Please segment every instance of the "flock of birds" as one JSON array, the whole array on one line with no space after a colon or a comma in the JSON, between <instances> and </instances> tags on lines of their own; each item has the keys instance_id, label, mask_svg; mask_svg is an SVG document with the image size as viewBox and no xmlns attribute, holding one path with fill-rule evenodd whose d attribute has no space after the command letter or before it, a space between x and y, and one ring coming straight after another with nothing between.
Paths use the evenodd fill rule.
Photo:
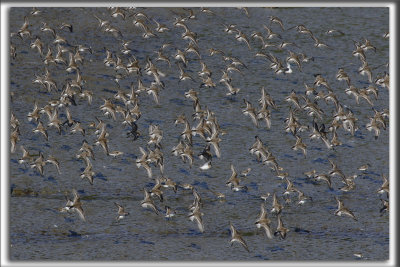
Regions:
<instances>
[{"instance_id":1,"label":"flock of birds","mask_svg":"<svg viewBox=\"0 0 400 267\"><path fill-rule=\"evenodd\" d=\"M196 223L200 232L207 231L204 225L202 208L205 203L196 186L179 182L168 177L164 170L164 153L171 153L191 169L195 160L201 160L200 169L205 172L213 167L213 159L222 157L229 161L229 155L223 155L219 146L229 146L222 136L232 134L219 126L218 113L211 110L200 100L202 92L208 88L219 91L222 84L226 89L226 98L243 101L245 107L240 107L244 116L248 116L255 128L265 127L267 132L271 128L272 110L288 108L284 131L293 137L292 149L301 151L307 158L307 145L302 138L322 143L326 150L333 151L341 146L340 135L347 132L353 136L359 131L358 120L350 107L343 104L336 94L338 90L331 87L328 80L332 78L315 73L313 84L304 84L304 91L294 90L285 98L288 106L278 106L270 94L267 86L259 88L258 106L243 98L240 93L246 90L236 87L233 73L244 75L248 68L238 55L233 56L225 51L213 48L202 42L199 33L191 30L191 26L199 16L219 16L210 8L183 8L180 13L174 13L174 20L164 24L146 14L146 8L132 8L112 7L107 9L107 15L93 14L91 20L97 24L97 30L115 40L116 47L96 51L90 46L70 37L75 34L75 26L65 22L51 24L44 20L40 9L34 8L25 16L22 26L10 33L10 62L25 56L18 51L22 43L29 43L33 53L38 53L42 62L37 65L43 72L32 77L32 85L38 92L44 92L52 98L42 106L35 100L32 111L24 117L16 117L11 103L10 135L11 153L23 152L17 162L33 169L43 176L45 172L50 172L50 163L60 175L60 167L63 163L54 155L35 154L18 144L23 137L19 127L26 123L34 134L51 144L50 131L56 131L60 138L67 134L81 135L82 145L75 157L85 165L80 177L96 187L94 180L96 172L92 163L97 152L94 147L100 146L106 155L114 158L123 156L124 152L112 149L108 141L113 138L108 131L107 124L122 124L133 144L140 138L149 138L146 147L135 147L141 154L135 161L138 170L143 168L149 179L156 181L152 188L143 188L144 199L139 203L143 208L170 219L174 216L179 216L171 206L158 207L165 201L164 190L189 191L193 194L193 201L188 208L187 218ZM294 72L302 72L304 65L316 60L301 52L301 45L281 38L284 32L308 38L303 45L310 45L318 49L336 49L321 40L324 36L318 36L304 25L287 26L283 20L275 16L270 16L260 30L248 34L236 24L214 25L220 29L221 38L232 40L232 45L246 45L255 58L265 60L265 68L270 76L289 75ZM359 59L358 78L346 73L352 69L340 68L334 77L346 86L345 93L354 99L355 105L370 105L373 112L365 126L368 131L373 131L375 139L389 127L389 109L376 110L373 101L379 98L381 90L389 91L389 75L387 71L374 75L374 70L382 66L373 67L368 64L368 55L380 49L366 39L361 41L354 41L353 55ZM283 224L284 205L292 202L291 196L296 195L296 205L305 205L313 198L296 187L290 174L282 167L281 159L277 158L259 136L255 136L255 141L248 151L265 168L269 169L287 185L284 193L274 192L261 195L260 214L254 225L264 230L267 238L286 238L290 229ZM165 68L176 68L179 72L178 83L192 87L181 96L194 104L191 117L181 114L174 118L175 128L183 127L178 142L171 151L165 151L162 144L163 132L159 125L150 124L147 137L144 130L138 128L141 116L141 102L148 94L154 101L155 105L160 105L160 91L170 89L165 86ZM132 50L135 44L125 39L127 35L115 25L117 20L131 25L145 39L162 38L165 33L175 29L182 30L181 35L175 37L185 40L187 46L183 48L167 42L140 62ZM89 55L104 53L103 65L110 70L115 70L114 82L118 92L112 97L105 97L87 87L83 72ZM331 167L323 173L312 170L303 174L317 183L324 183L333 191L332 179L339 178L344 185L337 190L348 192L355 189L357 177L367 170L370 164L357 167L360 174L346 175L333 160L329 160ZM85 208L76 189L72 189L73 198L66 194L66 204L58 210L64 213L76 212L82 220L86 221ZM79 105L92 105L93 98L102 98L104 103L98 107L99 113L92 121L80 121L74 110ZM231 176L224 182L233 192L249 190L241 180L251 172L251 168L238 172L231 163ZM381 213L389 211L389 181L382 172L382 186L375 189L378 194L386 194L386 198L381 198L382 204ZM357 221L357 217L336 195L337 209L333 215L345 216ZM249 252L248 246L233 222L229 222L232 243L239 243ZM226 65L222 70L214 68L203 59L204 51ZM117 222L130 214L120 202L115 202L117 217ZM325 32L325 38L346 35L341 30L330 29ZM52 77L53 71L64 71L66 79L61 83ZM193 151L193 138L202 141L203 149L198 154ZM369 85L358 89L353 81L359 79L366 79ZM189 64L198 66L197 78L195 73L187 71ZM250 16L249 9L239 7L241 16ZM124 90L123 81L132 81L129 91ZM217 199L225 199L224 193L213 191ZM273 230L271 222L272 215L276 217L277 227ZM321 101L332 107L332 111L321 108ZM32 21L42 24L38 27L33 27ZM148 84L144 83L145 77L153 80ZM389 33L382 33L382 38L389 38ZM155 170L159 171L160 176L154 178ZM300 122L304 114L308 121ZM15 96L11 91L11 102ZM268 209L270 194L272 200Z\"/></svg>"}]
</instances>

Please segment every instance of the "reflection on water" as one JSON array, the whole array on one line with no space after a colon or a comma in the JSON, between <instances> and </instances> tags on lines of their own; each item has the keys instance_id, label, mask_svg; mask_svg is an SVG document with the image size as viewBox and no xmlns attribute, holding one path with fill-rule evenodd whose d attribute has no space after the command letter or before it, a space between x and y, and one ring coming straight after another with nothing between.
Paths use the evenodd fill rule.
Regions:
<instances>
[{"instance_id":1,"label":"reflection on water","mask_svg":"<svg viewBox=\"0 0 400 267\"><path fill-rule=\"evenodd\" d=\"M18 260L211 260L356 260L355 253L361 253L364 260L387 260L389 243L388 213L380 214L382 196L376 192L382 184L381 174L388 176L389 129L381 130L379 138L375 140L373 131L367 131L366 125L374 115L371 105L361 96L357 105L354 96L345 94L346 82L335 79L339 68L343 67L355 88L369 87L368 77L359 74L360 58L351 55L355 48L353 40L364 43L366 37L377 49L364 51L374 79L386 71L389 49L388 40L382 37L388 30L388 8L248 8L249 16L238 8L209 8L214 13L200 12L199 8L193 9L195 17L183 21L190 31L195 32L201 58L187 50L187 66L174 57L178 49L184 51L190 40L181 38L186 26L173 25L176 18L189 16L189 11L181 8L141 8L125 10L125 19L105 8L40 8L40 15L27 15L31 37L10 37L16 49L16 57L10 60L10 91L13 97L9 108L19 120L20 139L15 153L10 155L10 223L11 260ZM354 113L358 129L353 136L341 127L337 131L341 144L328 151L322 140L310 140L313 119L303 110L297 110L295 114L300 123L310 128L298 134L307 146L307 156L300 150L292 150L297 138L285 131L285 120L295 105L284 100L294 90L299 97L300 105L304 105L305 84L312 86L316 74L321 74L328 82L340 103ZM64 124L60 135L55 127L48 127L47 114L40 114L48 133L48 142L42 134L33 132L37 124L26 117L33 110L35 100L40 108L59 97L66 84L76 79L76 72L66 72L67 65L50 63L47 68L58 89L48 92L43 85L32 83L37 75L44 76L46 55L51 48L53 59L58 54L52 31L42 31L44 21L69 43L65 47L72 50L75 45L91 47L92 51L80 51L84 62L76 61L83 79L82 90L94 92L90 106L85 98L75 97L76 104L68 107L73 119L80 122L87 134L70 133L70 128ZM191 190L163 188L165 202L153 198L162 213L165 205L172 207L178 215L169 219L141 207L143 188L150 190L156 181L148 177L144 168L137 168L135 161L141 157L140 147L147 148L149 125L158 125L163 132L161 144L165 167L164 174L180 185L193 184L202 199L204 234L187 216L193 197ZM141 116L137 121L139 139L128 137L129 127L122 125L123 117L118 112L114 121L99 109L106 99L112 99L114 104L123 107L123 101L113 99L119 90L129 94L132 82L137 90L138 74L115 69L104 64L107 49L125 64L135 59L122 53L122 41L132 41L125 46L139 62L142 71L141 82L149 87L154 77L145 73L146 57L150 57L158 69L166 76L159 76L165 87L159 91L159 104L155 103L152 95L143 92L139 94ZM211 169L203 171L198 168L205 162L197 157L207 142L198 135L193 137L193 166L170 153L179 142L184 125L173 123L183 113L193 128L199 122L192 120L193 101L184 96L191 89L197 91L201 107L214 113L224 135L220 134L221 158L213 157ZM276 172L260 162L249 151L255 140L254 136L258 136L296 187L313 200L297 206L297 193L290 193L291 202L286 204L282 194L286 188L286 182L276 176ZM76 158L84 140L93 145L97 140L95 129L90 127L91 122L98 123L96 117L106 124L110 151L120 151L124 154L115 158L104 153L101 146L93 146L93 185L79 177L85 168L85 161ZM267 57L255 56L263 42L250 36L255 32L261 32L267 42L279 45L284 41L293 43L282 48L268 47L262 51L275 55L282 63L289 55L288 51L305 54L314 60L302 63L302 72L292 63L292 73L275 74ZM273 232L277 226L277 216L270 213L274 191L283 206L282 219L289 232L284 240L275 237L268 239L263 231L254 227L263 200L259 196L268 192L272 195L265 201ZM261 86L274 99L277 109L270 108L271 126L268 130L263 120L257 129L250 118L242 113L245 98L258 110ZM356 187L347 193L338 189L344 186L339 176L332 176L332 191L325 182L309 179L304 173L315 169L317 173L327 173L332 169L328 159L334 161L347 177L356 174ZM53 164L46 164L43 177L27 164L18 164L21 154L21 144L36 158L41 151L45 158L52 154L59 160L61 175ZM246 66L236 65L241 72L229 71L233 88L241 88L237 95L227 96L227 86L220 82L222 71L229 63L220 54L210 55L210 48L221 50L228 56L237 57ZM87 219L85 223L75 214L65 214L58 211L65 203L64 195L74 188L78 190ZM249 175L240 178L247 191L233 192L226 184L231 174L230 164L239 172L251 167ZM17 32L24 23L24 16L32 12L31 8L11 8L10 13L10 32ZM335 109L334 103L320 98L317 102L324 113L315 119L318 124L330 125ZM378 85L379 93L377 99L370 93L370 98L376 111L388 110L389 90ZM155 31L155 20L171 30L143 39L143 29L132 22L135 17ZM249 254L237 242L230 247L229 221L234 224L248 244ZM224 25L234 24L248 37L251 48L235 39L236 33L224 33ZM337 206L334 196L342 200L347 208L353 211L358 221L345 216L333 216ZM299 33L293 26L303 24L322 42L328 44L330 48L317 48L308 34ZM210 69L215 88L202 86L200 60ZM120 30L120 34L101 31L95 15ZM130 214L116 223L117 210L113 202L121 203ZM30 47L37 36L43 44L43 56ZM171 43L162 50L171 62L157 60L157 52L164 43ZM194 80L181 80L177 61ZM263 23L281 36L268 39ZM276 23L268 21L272 15L282 19L285 31ZM62 123L68 118L63 106L58 112ZM159 168L152 167L154 179L160 175ZM73 31L60 27L63 23L72 24ZM369 163L367 171L358 171L357 167ZM218 199L213 192L225 193L225 199ZM324 86L318 86L317 92L329 93ZM117 74L121 74L119 87L115 80ZM326 34L331 28L341 31ZM63 56L69 64L68 52Z\"/></svg>"}]
</instances>

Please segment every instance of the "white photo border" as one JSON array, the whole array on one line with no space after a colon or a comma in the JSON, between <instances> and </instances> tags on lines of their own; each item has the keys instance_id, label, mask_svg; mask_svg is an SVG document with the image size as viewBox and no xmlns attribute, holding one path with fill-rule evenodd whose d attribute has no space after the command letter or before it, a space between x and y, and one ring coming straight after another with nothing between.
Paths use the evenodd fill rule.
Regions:
<instances>
[{"instance_id":1,"label":"white photo border","mask_svg":"<svg viewBox=\"0 0 400 267\"><path fill-rule=\"evenodd\" d=\"M361 266L396 266L397 260L396 254L397 238L396 224L397 220L397 199L396 194L397 190L397 169L395 164L397 141L396 135L397 123L396 90L397 81L395 73L397 69L396 52L397 37L395 29L397 12L396 11L397 6L395 2L359 2L337 1L328 2L314 1L299 2L287 1L253 1L249 2L241 1L215 1L189 2L173 1L169 2L163 1L131 1L103 2L99 1L79 2L56 2L2 1L1 6L1 133L1 266L130 266L204 266L208 265L217 266ZM203 6L212 7L233 7L237 6L256 7L265 6L273 7L389 7L389 20L390 44L389 48L390 62L390 91L389 104L390 114L389 153L390 183L391 191L395 190L390 196L390 239L389 260L381 262L365 262L361 261L353 262L340 262L310 261L294 262L290 261L236 262L192 262L188 261L182 262L145 262L141 261L123 262L51 261L9 261L9 209L10 187L9 180L10 176L9 167L9 120L10 116L9 103L9 11L11 7L94 7L124 6L147 7L199 7Z\"/></svg>"}]
</instances>

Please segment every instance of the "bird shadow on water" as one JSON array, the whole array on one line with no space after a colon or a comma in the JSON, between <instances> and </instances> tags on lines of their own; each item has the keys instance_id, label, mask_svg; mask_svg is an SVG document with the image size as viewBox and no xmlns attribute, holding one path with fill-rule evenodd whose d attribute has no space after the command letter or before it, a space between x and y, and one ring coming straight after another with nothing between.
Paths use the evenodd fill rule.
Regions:
<instances>
[{"instance_id":1,"label":"bird shadow on water","mask_svg":"<svg viewBox=\"0 0 400 267\"><path fill-rule=\"evenodd\" d=\"M108 179L100 172L98 172L94 177L95 179L99 179L104 181L108 181ZM115 169L122 170L118 168L117 168Z\"/></svg>"},{"instance_id":2,"label":"bird shadow on water","mask_svg":"<svg viewBox=\"0 0 400 267\"><path fill-rule=\"evenodd\" d=\"M57 180L52 176L49 176L45 178L44 177L43 181L48 182L50 182L54 184L58 184Z\"/></svg>"}]
</instances>

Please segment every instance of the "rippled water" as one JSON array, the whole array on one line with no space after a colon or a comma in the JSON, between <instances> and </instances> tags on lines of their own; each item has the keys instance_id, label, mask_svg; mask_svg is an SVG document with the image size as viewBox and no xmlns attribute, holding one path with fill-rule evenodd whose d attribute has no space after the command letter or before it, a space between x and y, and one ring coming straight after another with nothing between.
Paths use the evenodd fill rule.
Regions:
<instances>
[{"instance_id":1,"label":"rippled water","mask_svg":"<svg viewBox=\"0 0 400 267\"><path fill-rule=\"evenodd\" d=\"M93 48L93 54L84 53L84 63L79 67L85 83L83 88L94 92L92 105L78 98L76 106L69 106L73 118L80 121L88 134L84 137L64 128L60 136L54 128L48 128L49 141L31 131L37 126L27 120L27 114L32 111L35 99L40 107L59 97L63 85L77 74L67 73L62 65L50 65L48 69L57 83L59 91L46 92L45 88L31 83L35 76L44 74L43 58L28 45L35 39L12 37L11 41L16 47L17 58L10 60L10 90L13 94L10 109L20 121L20 137L16 153L10 154L10 260L143 260L147 261L182 260L242 260L251 261L274 260L357 260L353 253L362 253L364 260L387 260L389 256L389 214L380 215L381 195L375 193L382 183L381 174L389 174L389 130L382 130L378 139L364 127L375 113L363 98L357 106L353 97L345 94L346 83L335 79L338 67L344 67L355 87L359 88L369 86L367 78L358 74L360 60L352 55L354 48L353 40L362 42L365 37L378 49L366 51L367 62L373 68L373 79L387 71L389 41L381 36L389 30L389 8L249 8L249 17L241 10L234 8L211 8L215 15L195 11L196 19L185 22L190 30L196 32L202 59L211 70L215 88L199 88L201 81L197 74L201 69L196 55L189 53L186 71L196 80L179 82L179 71L174 63L176 49L183 50L189 42L180 38L184 28L173 27L174 17L190 14L181 8L152 8L129 10L127 14L141 11L172 29L156 38L143 39L140 30L132 24L133 17L111 17L107 8L41 8L41 15L29 17L29 29L44 42L44 55L49 45L56 52L51 33L39 31L44 21L74 45L81 44ZM140 94L140 108L142 116L137 123L142 136L134 141L126 136L128 129L123 127L120 114L116 122L104 115L98 108L104 103L103 98L112 98L118 89L113 79L116 70L103 64L106 48L128 61L120 52L121 44L112 34L102 32L94 15L109 21L121 30L124 40L133 41L129 46L143 69L147 55L166 76L161 79L166 85L160 93L160 104L156 105L150 95ZM284 131L290 104L283 100L293 90L300 95L305 91L304 83L312 85L318 72L326 78L340 101L354 112L359 129L354 136L340 128L338 132L342 145L329 151L320 140L310 140L308 131L299 134L307 145L307 158L299 151L291 150L296 138ZM200 233L195 223L187 220L188 207L194 199L190 191L165 189L164 203L154 200L161 210L167 204L178 212L177 216L169 220L142 208L143 188L151 189L155 181L147 177L145 170L136 168L135 160L140 154L139 147L146 147L149 124L158 124L163 132L162 147L165 163L165 175L180 184L187 183L193 184L203 199L204 233ZM221 158L213 158L213 167L206 172L199 169L203 161L196 157L192 168L170 153L179 140L183 125L173 125L177 116L184 113L188 119L193 112L192 101L183 96L191 87L198 91L201 105L214 112L222 129L228 134L221 136ZM297 187L314 200L302 206L296 206L296 195L292 196L292 203L286 204L282 213L283 224L291 230L285 239L269 239L254 224L260 210L260 194L277 192L281 204L286 184L248 152L256 135L260 137ZM281 51L273 48L269 50L282 61L288 56L288 50L314 57L314 61L303 63L303 72L293 66L293 74L275 75L266 59L254 56L260 46L259 40L250 39L251 52L245 43L236 41L233 34L224 33L222 24L234 24L248 36L256 30L265 34L262 24L269 25L269 16L278 16L287 28L302 24L333 49L314 47L312 39L294 29L283 32L276 23L270 27L286 41L295 42L298 47L289 46ZM121 157L107 157L100 147L94 147L93 169L96 173L93 186L79 176L86 165L75 158L84 139L93 144L96 140L95 132L87 127L95 120L95 115L107 124L110 149L125 152ZM272 122L271 129L254 126L249 118L242 114L244 97L256 107L263 85L279 107L271 112ZM330 166L328 159L334 160L346 175L360 174L356 180L356 190L349 192L339 191L342 184L339 178L333 178L333 191L321 182L313 182L303 174L308 171L329 172ZM226 96L227 88L218 81L226 64L219 55L210 56L208 48L219 49L242 60L248 68L241 67L243 74L231 73L232 84L242 90L235 96ZM46 165L43 177L28 166L17 164L21 154L19 145L23 145L34 154L53 155L60 160L61 175L53 165ZM75 214L65 214L58 211L65 203L64 192L70 192L74 187L79 191L87 219L85 223ZM248 192L233 192L225 184L231 174L230 163L239 171L250 167L252 172L241 182L248 187ZM10 32L17 32L31 8L11 8L10 13ZM230 245L229 221L242 233L250 249L249 254L238 244ZM338 196L359 220L334 216L337 206L334 196ZM389 107L389 90L379 87L379 99L371 98L378 112ZM166 42L173 44L164 50L172 62L170 69L166 62L155 61L155 52ZM318 100L324 114L322 122L329 123L335 105ZM131 215L115 223L117 212L114 201L124 205ZM120 89L128 93L131 82L137 83L136 73L120 81ZM193 139L194 155L199 154L206 142L196 135ZM311 126L313 119L300 110L296 115L303 124ZM267 207L274 231L277 225L277 216L270 214L271 202L269 197ZM62 22L73 24L73 33L58 29ZM227 200L218 201L210 189L224 193ZM342 31L345 35L325 35L326 31L333 28ZM365 173L356 169L367 162L371 165ZM142 81L148 86L153 78L143 74ZM60 108L60 118L65 119L65 108ZM159 176L159 170L153 167L154 177ZM47 125L47 116L43 113L42 120Z\"/></svg>"}]
</instances>

